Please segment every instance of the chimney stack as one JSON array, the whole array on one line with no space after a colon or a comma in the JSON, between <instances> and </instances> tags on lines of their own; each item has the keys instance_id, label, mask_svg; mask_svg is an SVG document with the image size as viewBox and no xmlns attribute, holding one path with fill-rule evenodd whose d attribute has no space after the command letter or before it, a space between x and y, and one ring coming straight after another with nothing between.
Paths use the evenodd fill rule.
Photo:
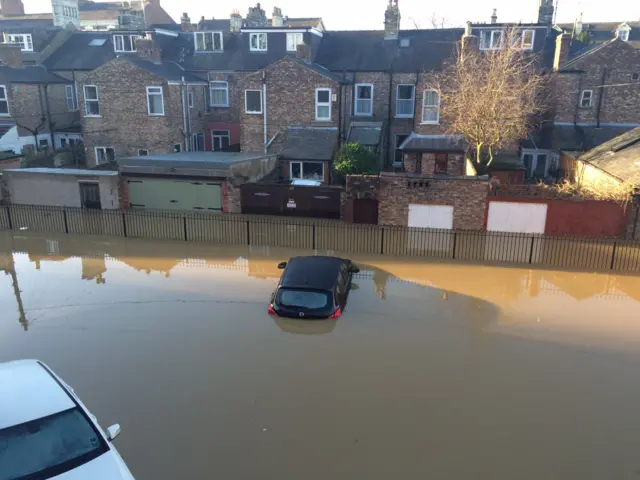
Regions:
<instances>
[{"instance_id":1,"label":"chimney stack","mask_svg":"<svg viewBox=\"0 0 640 480\"><path fill-rule=\"evenodd\" d=\"M493 11L493 13L491 17L491 24L496 24L497 22L497 9L494 8Z\"/></svg>"},{"instance_id":2,"label":"chimney stack","mask_svg":"<svg viewBox=\"0 0 640 480\"><path fill-rule=\"evenodd\" d=\"M18 67L23 65L22 59L21 46L17 44L4 43L0 43L0 64L5 65L11 67Z\"/></svg>"},{"instance_id":3,"label":"chimney stack","mask_svg":"<svg viewBox=\"0 0 640 480\"><path fill-rule=\"evenodd\" d=\"M186 12L184 12L180 20L181 20L181 30L184 32L192 31L193 29L190 18Z\"/></svg>"},{"instance_id":4,"label":"chimney stack","mask_svg":"<svg viewBox=\"0 0 640 480\"><path fill-rule=\"evenodd\" d=\"M154 63L162 63L162 50L152 39L146 38L138 38L135 45L138 57L143 59L148 60Z\"/></svg>"},{"instance_id":5,"label":"chimney stack","mask_svg":"<svg viewBox=\"0 0 640 480\"><path fill-rule=\"evenodd\" d=\"M397 39L400 29L400 23L401 17L398 5L398 0L389 0L389 2L385 14L385 30L384 39Z\"/></svg>"},{"instance_id":6,"label":"chimney stack","mask_svg":"<svg viewBox=\"0 0 640 480\"><path fill-rule=\"evenodd\" d=\"M267 18L265 12L261 7L261 3L257 3L255 7L249 7L249 10L246 19L247 26L252 27L262 27L267 26Z\"/></svg>"},{"instance_id":7,"label":"chimney stack","mask_svg":"<svg viewBox=\"0 0 640 480\"><path fill-rule=\"evenodd\" d=\"M554 0L539 0L539 4L538 23L545 25L552 25L554 20Z\"/></svg>"},{"instance_id":8,"label":"chimney stack","mask_svg":"<svg viewBox=\"0 0 640 480\"><path fill-rule=\"evenodd\" d=\"M24 6L22 0L0 0L0 4L1 14L3 17L20 16L24 16L25 14Z\"/></svg>"},{"instance_id":9,"label":"chimney stack","mask_svg":"<svg viewBox=\"0 0 640 480\"><path fill-rule=\"evenodd\" d=\"M296 57L297 59L305 61L307 63L311 63L311 46L303 43L304 44L298 44L297 46L296 53Z\"/></svg>"},{"instance_id":10,"label":"chimney stack","mask_svg":"<svg viewBox=\"0 0 640 480\"><path fill-rule=\"evenodd\" d=\"M572 39L570 34L564 33L556 37L556 44L553 67L556 71L560 69L561 65L565 63L568 57L570 51Z\"/></svg>"},{"instance_id":11,"label":"chimney stack","mask_svg":"<svg viewBox=\"0 0 640 480\"><path fill-rule=\"evenodd\" d=\"M272 26L275 27L280 27L284 26L284 20L281 9L277 7L274 7L272 15Z\"/></svg>"},{"instance_id":12,"label":"chimney stack","mask_svg":"<svg viewBox=\"0 0 640 480\"><path fill-rule=\"evenodd\" d=\"M237 33L241 31L243 21L241 16L238 10L233 10L230 17L230 31L233 33Z\"/></svg>"},{"instance_id":13,"label":"chimney stack","mask_svg":"<svg viewBox=\"0 0 640 480\"><path fill-rule=\"evenodd\" d=\"M474 52L472 51L478 52L480 47L480 40L478 36L472 34L472 22L468 21L465 28L465 32L462 38L462 56L464 59L464 54L467 53Z\"/></svg>"}]
</instances>

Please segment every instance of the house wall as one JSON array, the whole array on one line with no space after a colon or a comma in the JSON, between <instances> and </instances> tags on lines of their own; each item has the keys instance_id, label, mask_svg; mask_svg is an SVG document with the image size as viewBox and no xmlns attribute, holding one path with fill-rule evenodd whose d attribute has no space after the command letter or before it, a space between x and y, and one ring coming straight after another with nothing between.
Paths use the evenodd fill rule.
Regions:
<instances>
[{"instance_id":1,"label":"house wall","mask_svg":"<svg viewBox=\"0 0 640 480\"><path fill-rule=\"evenodd\" d=\"M66 174L48 174L44 173L10 172L5 171L3 176L8 188L11 202L17 204L81 207L79 182L98 182L100 186L100 196L103 209L120 209L118 176L78 176Z\"/></svg>"},{"instance_id":2,"label":"house wall","mask_svg":"<svg viewBox=\"0 0 640 480\"><path fill-rule=\"evenodd\" d=\"M115 148L116 157L137 155L139 149L147 149L151 153L172 153L174 144L181 144L184 150L185 138L183 134L184 128L183 101L187 97L181 94L181 85L169 85L167 81L144 70L124 59L116 58L97 69L85 75L78 86L82 116L82 126L88 166L96 166L95 147L99 146ZM203 90L196 87L194 108L190 109L191 125L191 133L205 132ZM148 111L146 86L159 86L163 87L164 116L149 116ZM86 114L83 85L94 85L98 87L100 103L100 117L88 117ZM121 79L127 79L126 84Z\"/></svg>"},{"instance_id":3,"label":"house wall","mask_svg":"<svg viewBox=\"0 0 640 480\"><path fill-rule=\"evenodd\" d=\"M404 154L403 166L406 173L415 173L427 176L431 176L435 174L436 158L436 153L420 152L408 152ZM447 175L459 176L465 174L465 159L463 154L453 153L448 153L447 170Z\"/></svg>"},{"instance_id":4,"label":"house wall","mask_svg":"<svg viewBox=\"0 0 640 480\"><path fill-rule=\"evenodd\" d=\"M640 90L637 80L633 80L632 75L640 72L640 50L622 41L617 40L578 60L570 66L571 72L560 71L555 78L555 121L596 124L598 120L602 123L627 123L636 124L640 123L637 112L640 107ZM588 108L580 107L581 90L593 90L592 106ZM598 116L598 104L601 94L602 98L599 119ZM604 88L600 88L604 82Z\"/></svg>"},{"instance_id":5,"label":"house wall","mask_svg":"<svg viewBox=\"0 0 640 480\"><path fill-rule=\"evenodd\" d=\"M208 72L208 78L209 82L218 81L226 81L228 84L228 93L229 107L213 107L209 106L207 113L207 120L211 122L232 123L239 123L241 114L244 109L244 91L242 87L244 80L253 74L246 72ZM210 103L210 92L208 92L208 103Z\"/></svg>"},{"instance_id":6,"label":"house wall","mask_svg":"<svg viewBox=\"0 0 640 480\"><path fill-rule=\"evenodd\" d=\"M332 102L332 120L327 122L315 121L315 92L317 88L332 88L332 94L339 94L339 83L301 65L293 59L287 57L248 77L240 85L242 102L241 123L241 151L264 152L264 114L247 114L245 110L245 89L263 90L262 75L266 74L267 102L267 141L278 135L269 148L269 153L280 153L288 126L336 127L339 119L338 102Z\"/></svg>"},{"instance_id":7,"label":"house wall","mask_svg":"<svg viewBox=\"0 0 640 480\"><path fill-rule=\"evenodd\" d=\"M483 228L485 221L485 213L488 184L486 180L462 177L454 178L418 178L401 174L382 174L377 195L379 202L378 216L380 225L388 225L407 226L409 204L439 205L453 205L453 229L478 230Z\"/></svg>"},{"instance_id":8,"label":"house wall","mask_svg":"<svg viewBox=\"0 0 640 480\"><path fill-rule=\"evenodd\" d=\"M210 122L206 125L205 140L205 146L207 151L213 151L212 131L228 131L230 135L230 145L240 144L241 140L241 128L240 123Z\"/></svg>"},{"instance_id":9,"label":"house wall","mask_svg":"<svg viewBox=\"0 0 640 480\"><path fill-rule=\"evenodd\" d=\"M576 159L565 153L561 153L560 160L561 167L565 173L565 178L578 185L588 187L600 192L605 192L618 189L623 183L621 180L605 171L587 162Z\"/></svg>"}]
</instances>

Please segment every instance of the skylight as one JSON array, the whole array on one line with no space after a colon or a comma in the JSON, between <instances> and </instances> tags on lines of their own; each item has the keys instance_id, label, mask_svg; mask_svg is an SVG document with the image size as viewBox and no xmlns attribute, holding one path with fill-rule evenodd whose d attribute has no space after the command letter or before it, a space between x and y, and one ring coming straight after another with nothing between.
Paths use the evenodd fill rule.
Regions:
<instances>
[{"instance_id":1,"label":"skylight","mask_svg":"<svg viewBox=\"0 0 640 480\"><path fill-rule=\"evenodd\" d=\"M89 46L103 46L106 42L107 40L104 38L95 38L97 39L92 39L89 44Z\"/></svg>"}]
</instances>

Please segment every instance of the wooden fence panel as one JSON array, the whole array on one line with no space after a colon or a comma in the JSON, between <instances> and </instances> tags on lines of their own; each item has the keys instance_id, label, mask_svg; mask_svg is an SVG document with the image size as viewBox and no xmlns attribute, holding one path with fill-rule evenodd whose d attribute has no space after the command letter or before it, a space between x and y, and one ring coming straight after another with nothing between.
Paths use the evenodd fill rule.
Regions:
<instances>
[{"instance_id":1,"label":"wooden fence panel","mask_svg":"<svg viewBox=\"0 0 640 480\"><path fill-rule=\"evenodd\" d=\"M94 235L115 236L124 237L124 220L123 213L119 211L83 209L67 209L66 215L67 219L68 233L77 234Z\"/></svg>"},{"instance_id":2,"label":"wooden fence panel","mask_svg":"<svg viewBox=\"0 0 640 480\"><path fill-rule=\"evenodd\" d=\"M190 241L219 243L239 245L246 245L248 240L247 234L248 226L247 221L236 217L225 217L221 215L209 214L191 214L186 216L186 221L187 239Z\"/></svg>"},{"instance_id":3,"label":"wooden fence panel","mask_svg":"<svg viewBox=\"0 0 640 480\"><path fill-rule=\"evenodd\" d=\"M0 230L7 230L11 229L9 218L8 206L0 206Z\"/></svg>"},{"instance_id":4,"label":"wooden fence panel","mask_svg":"<svg viewBox=\"0 0 640 480\"><path fill-rule=\"evenodd\" d=\"M316 249L375 254L380 254L381 250L382 233L382 229L376 226L356 225L348 225L327 223L315 225L315 245Z\"/></svg>"},{"instance_id":5,"label":"wooden fence panel","mask_svg":"<svg viewBox=\"0 0 640 480\"><path fill-rule=\"evenodd\" d=\"M302 224L298 224L294 221L288 222L273 222L256 219L249 223L249 244L279 247L292 248L311 249L314 247L313 230L313 225Z\"/></svg>"},{"instance_id":6,"label":"wooden fence panel","mask_svg":"<svg viewBox=\"0 0 640 480\"><path fill-rule=\"evenodd\" d=\"M384 232L383 253L390 255L426 256L444 259L449 259L453 258L454 237L454 232L449 230L432 230L419 228L399 227L385 227Z\"/></svg>"},{"instance_id":7,"label":"wooden fence panel","mask_svg":"<svg viewBox=\"0 0 640 480\"><path fill-rule=\"evenodd\" d=\"M59 233L66 233L63 208L41 206L21 205L10 205L9 210L12 222L12 227L14 230Z\"/></svg>"}]
</instances>

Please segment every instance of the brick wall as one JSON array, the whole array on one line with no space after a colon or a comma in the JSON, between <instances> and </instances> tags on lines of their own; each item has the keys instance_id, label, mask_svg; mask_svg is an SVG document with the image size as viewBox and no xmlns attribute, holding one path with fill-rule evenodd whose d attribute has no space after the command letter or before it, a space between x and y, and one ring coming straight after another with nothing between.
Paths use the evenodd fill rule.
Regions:
<instances>
[{"instance_id":1,"label":"brick wall","mask_svg":"<svg viewBox=\"0 0 640 480\"><path fill-rule=\"evenodd\" d=\"M409 204L436 205L453 205L453 229L479 230L484 227L485 212L488 187L486 180L462 178L429 178L398 174L381 174L378 193L379 207L379 224L404 226L408 225L408 214Z\"/></svg>"},{"instance_id":2,"label":"brick wall","mask_svg":"<svg viewBox=\"0 0 640 480\"><path fill-rule=\"evenodd\" d=\"M65 86L60 84L45 85L13 84L9 87L10 107L10 114L18 125L18 132L20 136L29 136L33 134L26 128L35 129L41 122L42 117L46 118L44 127L39 130L39 134L49 132L49 119L47 115L46 101L48 97L50 118L53 123L54 130L70 126L77 118L77 114L68 111L65 94ZM48 93L45 98L45 87Z\"/></svg>"},{"instance_id":3,"label":"brick wall","mask_svg":"<svg viewBox=\"0 0 640 480\"><path fill-rule=\"evenodd\" d=\"M240 116L244 109L244 91L242 87L245 78L252 74L243 72L210 72L208 76L210 82L216 81L227 82L228 88L228 93L229 107L209 107L207 114L207 120L211 122L234 123L240 122ZM210 91L208 94L208 101L210 104Z\"/></svg>"},{"instance_id":4,"label":"brick wall","mask_svg":"<svg viewBox=\"0 0 640 480\"><path fill-rule=\"evenodd\" d=\"M573 73L558 73L555 79L555 122L597 123L597 116L599 97L603 94L600 111L600 123L638 123L638 110L640 106L640 80L633 80L633 74L640 73L640 50L623 41L616 41L579 60L570 67ZM581 90L593 90L592 107L584 108L579 105ZM604 79L605 88L600 89Z\"/></svg>"},{"instance_id":5,"label":"brick wall","mask_svg":"<svg viewBox=\"0 0 640 480\"><path fill-rule=\"evenodd\" d=\"M408 152L404 154L403 163L405 172L410 173L416 173L427 176L431 176L435 174L436 158L436 153L428 152ZM447 159L447 170L446 174L454 176L465 175L465 159L463 154L457 154L449 153Z\"/></svg>"},{"instance_id":6,"label":"brick wall","mask_svg":"<svg viewBox=\"0 0 640 480\"><path fill-rule=\"evenodd\" d=\"M139 149L146 149L151 153L172 153L174 144L181 144L184 149L184 137L182 132L184 125L181 92L181 87L177 85L169 85L165 80L150 73L124 59L116 58L97 69L85 75L78 86L82 116L83 135L87 154L87 163L90 167L96 164L95 150L97 146L114 148L117 156L137 155ZM146 86L159 86L163 88L164 108L164 116L149 116L148 111ZM205 132L203 113L203 88L193 88L195 99L194 108L190 109L192 125L191 133ZM100 117L96 118L84 116L85 109L83 85L94 85L98 87L99 93Z\"/></svg>"},{"instance_id":7,"label":"brick wall","mask_svg":"<svg viewBox=\"0 0 640 480\"><path fill-rule=\"evenodd\" d=\"M240 115L241 123L241 151L264 151L264 114L247 114L244 109L245 99L245 90L249 89L263 91L262 74L266 74L267 102L267 140L270 141L277 133L278 136L269 149L269 153L280 153L288 126L338 127L338 102L332 102L332 120L328 122L315 121L315 92L317 88L331 88L334 95L339 93L339 83L324 76L302 65L293 59L287 57L264 69L246 77L240 86L242 111Z\"/></svg>"}]
</instances>

